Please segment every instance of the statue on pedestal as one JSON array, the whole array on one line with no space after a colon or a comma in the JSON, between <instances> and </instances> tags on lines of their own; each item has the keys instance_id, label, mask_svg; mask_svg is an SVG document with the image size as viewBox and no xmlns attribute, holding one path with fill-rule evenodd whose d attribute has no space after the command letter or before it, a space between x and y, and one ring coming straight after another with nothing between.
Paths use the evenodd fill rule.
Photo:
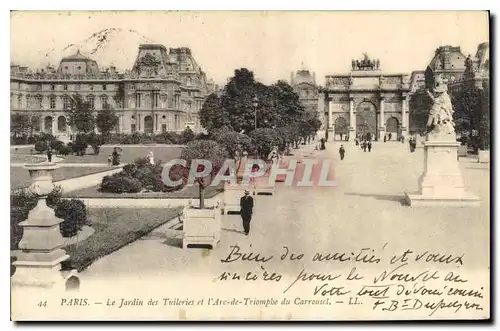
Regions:
<instances>
[{"instance_id":1,"label":"statue on pedestal","mask_svg":"<svg viewBox=\"0 0 500 331\"><path fill-rule=\"evenodd\" d=\"M440 76L436 77L432 93L428 89L427 92L432 101L432 106L429 113L426 133L439 136L446 135L450 135L454 136L455 132L453 118L453 109L450 97L447 92L447 82Z\"/></svg>"}]
</instances>

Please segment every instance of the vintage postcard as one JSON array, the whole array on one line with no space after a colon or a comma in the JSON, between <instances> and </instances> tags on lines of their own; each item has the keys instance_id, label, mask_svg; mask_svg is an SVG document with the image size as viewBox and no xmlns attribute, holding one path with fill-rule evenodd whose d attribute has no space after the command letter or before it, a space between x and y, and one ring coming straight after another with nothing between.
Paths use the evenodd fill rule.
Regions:
<instances>
[{"instance_id":1,"label":"vintage postcard","mask_svg":"<svg viewBox=\"0 0 500 331\"><path fill-rule=\"evenodd\" d=\"M11 16L10 112L11 318L16 321L83 320L244 321L486 320L490 318L490 80L489 13L485 11L376 11L260 11L208 12L12 11Z\"/></svg>"}]
</instances>

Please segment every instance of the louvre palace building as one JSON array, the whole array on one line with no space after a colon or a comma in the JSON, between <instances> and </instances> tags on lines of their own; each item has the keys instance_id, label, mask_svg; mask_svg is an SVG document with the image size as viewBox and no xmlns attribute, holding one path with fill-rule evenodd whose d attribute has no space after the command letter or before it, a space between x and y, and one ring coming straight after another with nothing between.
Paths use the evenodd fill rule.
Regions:
<instances>
[{"instance_id":1,"label":"louvre palace building","mask_svg":"<svg viewBox=\"0 0 500 331\"><path fill-rule=\"evenodd\" d=\"M50 66L41 70L33 70L27 67L11 64L10 82L11 86L11 112L25 113L29 115L35 133L40 132L52 133L62 139L67 138L72 134L72 130L68 125L65 109L72 106L73 97L79 96L97 111L108 106L116 110L119 118L117 132L122 133L157 133L169 131L182 131L189 127L196 132L203 131L197 115L207 95L215 91L216 86L206 76L194 58L189 48L170 48L157 44L140 44L133 68L124 72L119 72L112 66L103 70L96 61L78 52L73 55L62 58L57 68Z\"/></svg>"}]
</instances>

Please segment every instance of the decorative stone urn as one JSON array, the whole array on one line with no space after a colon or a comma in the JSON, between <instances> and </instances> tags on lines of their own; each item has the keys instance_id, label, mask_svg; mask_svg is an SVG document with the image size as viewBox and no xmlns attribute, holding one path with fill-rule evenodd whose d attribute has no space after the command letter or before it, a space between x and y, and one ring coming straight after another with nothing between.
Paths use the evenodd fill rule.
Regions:
<instances>
[{"instance_id":1,"label":"decorative stone urn","mask_svg":"<svg viewBox=\"0 0 500 331\"><path fill-rule=\"evenodd\" d=\"M23 229L23 235L19 245L20 252L17 256L17 260L12 264L17 268L11 279L12 285L22 287L64 288L67 280L71 278L71 282L74 283L76 270L61 272L61 263L70 257L62 248L64 241L60 231L60 225L64 220L56 217L54 210L47 206L46 201L48 194L53 190L54 186L51 173L58 168L58 164L47 162L31 164L25 165L33 181L28 189L38 195L39 199L37 205L29 214L27 219L19 224Z\"/></svg>"},{"instance_id":2,"label":"decorative stone urn","mask_svg":"<svg viewBox=\"0 0 500 331\"><path fill-rule=\"evenodd\" d=\"M184 249L188 248L188 245L209 245L214 249L220 240L221 224L221 210L218 201L216 206L202 209L192 205L191 201L184 209L184 213L183 232L184 230L183 245Z\"/></svg>"}]
</instances>

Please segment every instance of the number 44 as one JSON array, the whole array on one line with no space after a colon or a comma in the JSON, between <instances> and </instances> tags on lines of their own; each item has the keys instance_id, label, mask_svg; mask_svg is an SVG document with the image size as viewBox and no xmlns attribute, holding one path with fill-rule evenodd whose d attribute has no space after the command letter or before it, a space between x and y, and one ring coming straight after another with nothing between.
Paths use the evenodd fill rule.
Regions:
<instances>
[{"instance_id":1,"label":"number 44","mask_svg":"<svg viewBox=\"0 0 500 331\"><path fill-rule=\"evenodd\" d=\"M41 301L36 305L39 307L47 307L47 301Z\"/></svg>"}]
</instances>

